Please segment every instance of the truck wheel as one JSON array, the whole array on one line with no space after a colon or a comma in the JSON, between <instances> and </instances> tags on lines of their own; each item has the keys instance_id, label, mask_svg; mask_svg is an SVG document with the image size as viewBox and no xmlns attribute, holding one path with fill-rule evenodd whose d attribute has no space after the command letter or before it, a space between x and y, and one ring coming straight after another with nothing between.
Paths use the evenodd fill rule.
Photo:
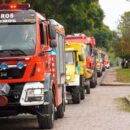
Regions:
<instances>
[{"instance_id":1,"label":"truck wheel","mask_svg":"<svg viewBox=\"0 0 130 130\"><path fill-rule=\"evenodd\" d=\"M106 69L105 70L105 66L102 70L104 73Z\"/></svg>"},{"instance_id":2,"label":"truck wheel","mask_svg":"<svg viewBox=\"0 0 130 130\"><path fill-rule=\"evenodd\" d=\"M80 90L81 100L85 99L85 90L83 77L82 75L80 78Z\"/></svg>"},{"instance_id":3,"label":"truck wheel","mask_svg":"<svg viewBox=\"0 0 130 130\"><path fill-rule=\"evenodd\" d=\"M96 83L95 81L90 81L90 86L91 88L95 88L97 84Z\"/></svg>"},{"instance_id":4,"label":"truck wheel","mask_svg":"<svg viewBox=\"0 0 130 130\"><path fill-rule=\"evenodd\" d=\"M100 72L100 78L102 76L102 72Z\"/></svg>"},{"instance_id":5,"label":"truck wheel","mask_svg":"<svg viewBox=\"0 0 130 130\"><path fill-rule=\"evenodd\" d=\"M72 102L75 104L79 104L80 102L80 93L79 86L75 86L72 90Z\"/></svg>"},{"instance_id":6,"label":"truck wheel","mask_svg":"<svg viewBox=\"0 0 130 130\"><path fill-rule=\"evenodd\" d=\"M38 119L39 127L42 129L49 129L53 128L54 122L54 116L55 110L54 101L53 94L51 94L51 99L50 97L49 105L41 105L39 109L40 111L40 113L38 113L38 117L37 115Z\"/></svg>"},{"instance_id":7,"label":"truck wheel","mask_svg":"<svg viewBox=\"0 0 130 130\"><path fill-rule=\"evenodd\" d=\"M63 87L62 94L62 103L58 106L57 111L57 117L59 118L63 118L64 117L65 105L64 91L64 89Z\"/></svg>"},{"instance_id":8,"label":"truck wheel","mask_svg":"<svg viewBox=\"0 0 130 130\"><path fill-rule=\"evenodd\" d=\"M89 94L90 94L90 82L86 87L86 93Z\"/></svg>"},{"instance_id":9,"label":"truck wheel","mask_svg":"<svg viewBox=\"0 0 130 130\"><path fill-rule=\"evenodd\" d=\"M97 73L95 73L92 77L91 81L90 82L90 88L95 88L97 84Z\"/></svg>"},{"instance_id":10,"label":"truck wheel","mask_svg":"<svg viewBox=\"0 0 130 130\"><path fill-rule=\"evenodd\" d=\"M101 77L102 76L102 72L98 72L97 75L97 77Z\"/></svg>"},{"instance_id":11,"label":"truck wheel","mask_svg":"<svg viewBox=\"0 0 130 130\"><path fill-rule=\"evenodd\" d=\"M80 89L81 100L85 99L85 88L82 86Z\"/></svg>"},{"instance_id":12,"label":"truck wheel","mask_svg":"<svg viewBox=\"0 0 130 130\"><path fill-rule=\"evenodd\" d=\"M59 118L63 118L64 116L64 105L63 104L65 103L63 103L59 105L57 111L57 117Z\"/></svg>"}]
</instances>

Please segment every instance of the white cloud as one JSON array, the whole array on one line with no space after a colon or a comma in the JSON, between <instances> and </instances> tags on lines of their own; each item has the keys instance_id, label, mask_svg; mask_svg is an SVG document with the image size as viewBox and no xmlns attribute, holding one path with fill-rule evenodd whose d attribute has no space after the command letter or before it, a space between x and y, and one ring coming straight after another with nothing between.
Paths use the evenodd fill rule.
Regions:
<instances>
[{"instance_id":1,"label":"white cloud","mask_svg":"<svg viewBox=\"0 0 130 130\"><path fill-rule=\"evenodd\" d=\"M111 30L116 30L117 28L118 23L120 18L120 16L124 14L124 12L129 11L130 11L130 2L127 2L127 0L99 0L99 2L101 6L101 7L103 10L105 14L105 16L104 23L109 26Z\"/></svg>"}]
</instances>

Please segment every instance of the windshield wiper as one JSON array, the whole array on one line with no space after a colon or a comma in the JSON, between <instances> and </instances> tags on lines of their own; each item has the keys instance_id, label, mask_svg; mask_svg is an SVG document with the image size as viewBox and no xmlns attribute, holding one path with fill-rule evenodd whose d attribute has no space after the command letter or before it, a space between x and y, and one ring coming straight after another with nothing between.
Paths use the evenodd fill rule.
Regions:
<instances>
[{"instance_id":1,"label":"windshield wiper","mask_svg":"<svg viewBox=\"0 0 130 130\"><path fill-rule=\"evenodd\" d=\"M8 55L13 56L27 56L27 54L23 51L20 49L19 49L15 48L17 49L10 49L0 50L0 53L3 53L2 56L10 56ZM0 54L0 56L1 56L1 55Z\"/></svg>"}]
</instances>

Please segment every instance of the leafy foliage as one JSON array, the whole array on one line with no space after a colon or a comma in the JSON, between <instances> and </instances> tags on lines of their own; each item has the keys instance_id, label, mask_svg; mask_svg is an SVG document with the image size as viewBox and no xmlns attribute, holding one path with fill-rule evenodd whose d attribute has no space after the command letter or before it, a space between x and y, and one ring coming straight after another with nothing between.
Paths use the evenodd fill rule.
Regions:
<instances>
[{"instance_id":1,"label":"leafy foliage","mask_svg":"<svg viewBox=\"0 0 130 130\"><path fill-rule=\"evenodd\" d=\"M26 0L0 0L0 3L21 3L26 2Z\"/></svg>"},{"instance_id":2,"label":"leafy foliage","mask_svg":"<svg viewBox=\"0 0 130 130\"><path fill-rule=\"evenodd\" d=\"M110 29L106 26L104 25L100 28L102 29L97 29L94 34L95 37L97 42L97 46L102 47L102 46L108 48L108 45L109 47L112 42L113 44L113 40L114 32L110 31Z\"/></svg>"},{"instance_id":3,"label":"leafy foliage","mask_svg":"<svg viewBox=\"0 0 130 130\"><path fill-rule=\"evenodd\" d=\"M130 12L125 12L122 16L120 22L118 26L119 33L118 44L117 44L115 49L116 53L116 55L120 56L118 57L126 58L130 58Z\"/></svg>"},{"instance_id":4,"label":"leafy foliage","mask_svg":"<svg viewBox=\"0 0 130 130\"><path fill-rule=\"evenodd\" d=\"M34 9L43 14L48 18L52 18L57 20L58 21L62 24L63 24L65 28L67 33L88 32L86 31L90 32L97 28L101 27L104 16L104 14L98 2L98 0L59 0L36 0L38 1L34 0L32 3L32 0L27 0L27 2L31 3Z\"/></svg>"}]
</instances>

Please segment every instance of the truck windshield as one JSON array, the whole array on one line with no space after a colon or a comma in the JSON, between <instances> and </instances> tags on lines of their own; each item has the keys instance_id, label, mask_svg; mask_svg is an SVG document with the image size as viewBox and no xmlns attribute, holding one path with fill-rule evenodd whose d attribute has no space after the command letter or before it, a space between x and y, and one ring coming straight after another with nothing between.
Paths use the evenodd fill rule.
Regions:
<instances>
[{"instance_id":1,"label":"truck windshield","mask_svg":"<svg viewBox=\"0 0 130 130\"><path fill-rule=\"evenodd\" d=\"M35 24L1 24L0 27L0 57L13 56L18 56L33 55L35 52L36 36L35 29L36 31L35 26ZM13 55L12 53L13 51Z\"/></svg>"},{"instance_id":2,"label":"truck windshield","mask_svg":"<svg viewBox=\"0 0 130 130\"><path fill-rule=\"evenodd\" d=\"M65 58L66 64L74 64L74 60L73 53L71 52L66 52L66 57Z\"/></svg>"}]
</instances>

